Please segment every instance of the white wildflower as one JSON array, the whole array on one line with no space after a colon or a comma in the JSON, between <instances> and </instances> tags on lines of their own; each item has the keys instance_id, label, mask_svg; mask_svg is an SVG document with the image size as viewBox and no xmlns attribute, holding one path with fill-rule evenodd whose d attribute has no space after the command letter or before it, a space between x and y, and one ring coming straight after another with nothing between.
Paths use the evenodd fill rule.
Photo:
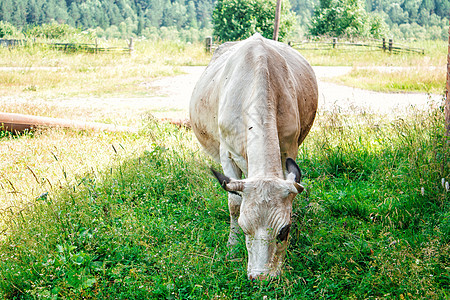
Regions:
<instances>
[{"instance_id":1,"label":"white wildflower","mask_svg":"<svg viewBox=\"0 0 450 300\"><path fill-rule=\"evenodd\" d=\"M443 179L442 177L441 181L442 187L445 188L445 182L446 182L444 177Z\"/></svg>"},{"instance_id":2,"label":"white wildflower","mask_svg":"<svg viewBox=\"0 0 450 300\"><path fill-rule=\"evenodd\" d=\"M448 180L445 184L445 187L446 191L449 191L450 188Z\"/></svg>"},{"instance_id":3,"label":"white wildflower","mask_svg":"<svg viewBox=\"0 0 450 300\"><path fill-rule=\"evenodd\" d=\"M421 187L421 193L423 197L425 195L425 191L424 187Z\"/></svg>"}]
</instances>

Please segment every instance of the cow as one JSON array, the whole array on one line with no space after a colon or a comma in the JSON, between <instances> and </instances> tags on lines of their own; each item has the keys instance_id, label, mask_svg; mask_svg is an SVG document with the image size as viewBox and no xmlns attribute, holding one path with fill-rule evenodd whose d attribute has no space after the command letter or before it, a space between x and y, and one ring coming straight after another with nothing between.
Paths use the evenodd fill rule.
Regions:
<instances>
[{"instance_id":1,"label":"cow","mask_svg":"<svg viewBox=\"0 0 450 300\"><path fill-rule=\"evenodd\" d=\"M285 44L266 39L257 33L247 39L239 42L224 43L216 49L210 62L194 88L189 107L191 126L198 140L204 149L215 161L220 162L224 174L212 170L222 186L228 193L228 202L230 217L230 231L228 243L232 250L238 241L239 226L244 233L248 254L247 275L250 280L263 280L276 277L280 274L286 250L291 223L292 206L295 196L305 188L300 184L301 172L295 161L299 147L312 127L318 104L318 88L314 72L308 62L296 51Z\"/></svg>"}]
</instances>

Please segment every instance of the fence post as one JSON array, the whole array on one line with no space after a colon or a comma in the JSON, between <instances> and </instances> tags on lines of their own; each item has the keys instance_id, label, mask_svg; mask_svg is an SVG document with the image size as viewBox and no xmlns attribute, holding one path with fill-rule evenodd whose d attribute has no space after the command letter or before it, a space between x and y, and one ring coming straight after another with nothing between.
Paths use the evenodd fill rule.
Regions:
<instances>
[{"instance_id":1,"label":"fence post","mask_svg":"<svg viewBox=\"0 0 450 300\"><path fill-rule=\"evenodd\" d=\"M336 48L337 44L337 39L335 36L332 41L332 47L335 48Z\"/></svg>"},{"instance_id":2,"label":"fence post","mask_svg":"<svg viewBox=\"0 0 450 300\"><path fill-rule=\"evenodd\" d=\"M384 53L386 50L386 39L384 38L382 38L382 49Z\"/></svg>"},{"instance_id":3,"label":"fence post","mask_svg":"<svg viewBox=\"0 0 450 300\"><path fill-rule=\"evenodd\" d=\"M212 38L213 37L210 36L206 37L205 42L205 51L210 53L212 50Z\"/></svg>"},{"instance_id":4,"label":"fence post","mask_svg":"<svg viewBox=\"0 0 450 300\"><path fill-rule=\"evenodd\" d=\"M129 52L130 56L132 54L134 50L133 43L133 39L134 38L130 37L129 43L128 47L129 45Z\"/></svg>"},{"instance_id":5,"label":"fence post","mask_svg":"<svg viewBox=\"0 0 450 300\"><path fill-rule=\"evenodd\" d=\"M389 52L392 53L393 47L393 39L389 39Z\"/></svg>"},{"instance_id":6,"label":"fence post","mask_svg":"<svg viewBox=\"0 0 450 300\"><path fill-rule=\"evenodd\" d=\"M446 91L445 112L445 117L446 135L450 137L450 101L449 97L450 83L450 21L449 23L449 38L448 45L447 66L447 72Z\"/></svg>"}]
</instances>

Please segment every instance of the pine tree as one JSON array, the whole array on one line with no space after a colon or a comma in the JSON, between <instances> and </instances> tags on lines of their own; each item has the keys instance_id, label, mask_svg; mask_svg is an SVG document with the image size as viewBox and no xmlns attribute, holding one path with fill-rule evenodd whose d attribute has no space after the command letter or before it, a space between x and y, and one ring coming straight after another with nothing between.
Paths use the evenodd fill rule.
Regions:
<instances>
[{"instance_id":1,"label":"pine tree","mask_svg":"<svg viewBox=\"0 0 450 300\"><path fill-rule=\"evenodd\" d=\"M13 5L12 0L2 0L0 3L0 20L4 21L2 22L7 22L12 23L12 17L11 19L13 12Z\"/></svg>"}]
</instances>

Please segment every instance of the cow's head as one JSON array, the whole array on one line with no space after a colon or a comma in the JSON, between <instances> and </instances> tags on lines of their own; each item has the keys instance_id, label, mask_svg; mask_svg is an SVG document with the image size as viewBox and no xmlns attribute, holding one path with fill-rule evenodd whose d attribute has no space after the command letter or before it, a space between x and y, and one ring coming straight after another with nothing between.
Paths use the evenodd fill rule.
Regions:
<instances>
[{"instance_id":1,"label":"cow's head","mask_svg":"<svg viewBox=\"0 0 450 300\"><path fill-rule=\"evenodd\" d=\"M231 179L220 173L213 171L223 188L229 192L234 193L239 193L242 198L242 202L238 222L245 235L248 254L248 263L247 270L249 279L263 279L278 276L280 272L287 246L287 242L291 225L291 221L292 203L295 196L303 191L303 187L299 184L301 177L301 172L294 160L289 157L286 162L287 179L282 179L275 177L250 178L242 180L237 180Z\"/></svg>"}]
</instances>

